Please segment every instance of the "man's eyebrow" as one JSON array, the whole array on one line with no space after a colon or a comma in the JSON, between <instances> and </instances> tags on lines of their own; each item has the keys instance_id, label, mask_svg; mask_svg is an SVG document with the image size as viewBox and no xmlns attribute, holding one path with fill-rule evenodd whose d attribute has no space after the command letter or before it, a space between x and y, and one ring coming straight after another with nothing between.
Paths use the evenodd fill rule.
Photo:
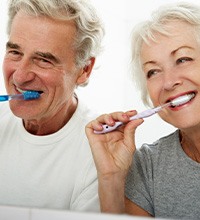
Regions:
<instances>
[{"instance_id":1,"label":"man's eyebrow","mask_svg":"<svg viewBox=\"0 0 200 220\"><path fill-rule=\"evenodd\" d=\"M38 51L34 53L34 54L46 59L48 59L58 64L61 63L60 59L57 58L52 54L48 52L42 52ZM6 48L9 49L7 48L17 49L21 49L21 47L17 44L13 43L9 41L6 43Z\"/></svg>"},{"instance_id":2,"label":"man's eyebrow","mask_svg":"<svg viewBox=\"0 0 200 220\"><path fill-rule=\"evenodd\" d=\"M6 49L11 48L16 49L20 49L20 46L17 44L13 43L9 41L6 43Z\"/></svg>"},{"instance_id":3,"label":"man's eyebrow","mask_svg":"<svg viewBox=\"0 0 200 220\"><path fill-rule=\"evenodd\" d=\"M60 63L60 60L57 58L52 54L48 52L38 52L40 51L34 53L39 56L50 60L56 63Z\"/></svg>"}]
</instances>

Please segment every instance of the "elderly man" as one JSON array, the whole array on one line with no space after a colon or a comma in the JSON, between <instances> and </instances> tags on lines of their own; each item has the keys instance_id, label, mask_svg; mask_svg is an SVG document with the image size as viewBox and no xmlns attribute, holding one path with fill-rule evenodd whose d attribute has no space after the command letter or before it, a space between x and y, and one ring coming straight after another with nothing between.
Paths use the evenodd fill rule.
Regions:
<instances>
[{"instance_id":1,"label":"elderly man","mask_svg":"<svg viewBox=\"0 0 200 220\"><path fill-rule=\"evenodd\" d=\"M1 121L0 130L0 205L24 206L53 209L64 209L84 211L99 211L99 205L97 185L97 176L90 149L84 131L85 126L94 116L74 93L76 87L87 83L94 65L96 57L100 51L102 38L104 34L102 23L91 4L86 0L13 0L9 1L8 39L5 57L3 63L3 70L7 94L20 94L28 90L37 91L41 94L39 99L29 100L14 100L0 104L0 110Z\"/></svg>"}]
</instances>

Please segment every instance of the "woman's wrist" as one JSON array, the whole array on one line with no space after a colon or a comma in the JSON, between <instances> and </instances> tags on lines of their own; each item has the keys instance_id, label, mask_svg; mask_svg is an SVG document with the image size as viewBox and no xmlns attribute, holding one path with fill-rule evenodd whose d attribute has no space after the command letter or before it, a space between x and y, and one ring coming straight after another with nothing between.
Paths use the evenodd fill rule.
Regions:
<instances>
[{"instance_id":1,"label":"woman's wrist","mask_svg":"<svg viewBox=\"0 0 200 220\"><path fill-rule=\"evenodd\" d=\"M127 175L121 174L114 174L104 177L99 177L99 195L101 207L101 211L103 212L112 213L124 213L125 208L124 197L125 177Z\"/></svg>"}]
</instances>

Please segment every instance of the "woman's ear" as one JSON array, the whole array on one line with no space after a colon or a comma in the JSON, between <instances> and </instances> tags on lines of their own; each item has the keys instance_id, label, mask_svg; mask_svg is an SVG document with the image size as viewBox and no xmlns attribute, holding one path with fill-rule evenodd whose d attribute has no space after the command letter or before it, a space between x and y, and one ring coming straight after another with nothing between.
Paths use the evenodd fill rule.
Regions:
<instances>
[{"instance_id":1,"label":"woman's ear","mask_svg":"<svg viewBox=\"0 0 200 220\"><path fill-rule=\"evenodd\" d=\"M86 83L88 80L92 71L93 67L95 63L95 59L94 57L90 58L89 63L90 64L85 65L82 69L80 74L79 75L77 79L77 85L80 85Z\"/></svg>"}]
</instances>

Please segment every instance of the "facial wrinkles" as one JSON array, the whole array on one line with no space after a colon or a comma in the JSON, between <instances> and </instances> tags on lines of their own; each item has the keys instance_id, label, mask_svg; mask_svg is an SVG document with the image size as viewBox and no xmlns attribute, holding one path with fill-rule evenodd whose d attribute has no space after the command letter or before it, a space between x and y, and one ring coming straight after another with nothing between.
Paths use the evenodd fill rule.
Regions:
<instances>
[{"instance_id":1,"label":"facial wrinkles","mask_svg":"<svg viewBox=\"0 0 200 220\"><path fill-rule=\"evenodd\" d=\"M169 29L171 35L173 35L169 37L157 34L156 38L157 42L157 43L150 41L150 45L144 44L143 44L141 52L143 65L145 62L144 68L145 74L150 69L157 69L157 68L161 71L163 71L174 66L175 66L176 58L181 57L183 52L183 54L194 53L195 48L199 47L198 43L195 38L194 31L193 27L183 22L178 22L180 24L176 22L172 22L170 27ZM148 82L148 79L146 84L151 85L152 82ZM151 92L149 88L149 93L154 93L156 92ZM177 25L180 27L177 31ZM159 83L159 81L155 82Z\"/></svg>"},{"instance_id":2,"label":"facial wrinkles","mask_svg":"<svg viewBox=\"0 0 200 220\"><path fill-rule=\"evenodd\" d=\"M15 36L16 40L14 42L18 43L17 41L21 42L24 46L28 45L28 49L32 44L34 47L34 52L39 53L46 56L52 55L54 56L64 64L67 56L68 61L74 62L74 54L69 53L75 52L73 47L74 43L74 38L76 33L76 29L74 23L70 20L66 25L66 22L56 21L41 16L37 18L36 17L29 16L20 11L16 16L13 22L12 26L16 27L11 29L11 35ZM29 26L31 22L32 26ZM26 32L23 30L27 30Z\"/></svg>"},{"instance_id":3,"label":"facial wrinkles","mask_svg":"<svg viewBox=\"0 0 200 220\"><path fill-rule=\"evenodd\" d=\"M166 58L170 56L172 53L176 52L177 48L181 48L183 46L187 46L192 48L196 48L198 45L196 40L194 36L195 35L193 26L189 25L188 23L177 21L172 21L167 24L168 28L168 32L170 33L170 36L166 36L159 34L155 34L156 42L149 40L150 44L148 45L144 43L141 52L143 60L143 63L147 62L152 61L159 63L164 64L167 62ZM179 27L177 30L177 26ZM196 45L191 45L194 44Z\"/></svg>"},{"instance_id":4,"label":"facial wrinkles","mask_svg":"<svg viewBox=\"0 0 200 220\"><path fill-rule=\"evenodd\" d=\"M197 90L199 95L200 76L199 72L200 66L200 46L193 27L185 23L174 24L174 28L170 29L170 33L172 36L166 39L162 36L157 38L159 45L151 44L148 48L148 45L143 45L142 52L142 56L143 62L154 61L154 63L147 64L147 70L150 68L158 67L165 71L167 70L171 70L171 77L174 72L174 78L170 78L176 82L177 79L180 79L179 84L177 84L174 90L165 90L161 80L160 82L158 78L154 80L147 80L148 88L150 95L154 105L165 102L167 98L175 96L185 92ZM168 109L163 109L159 114L162 119L176 127L183 128L190 126L196 126L196 120L194 120L193 115L196 115L196 118L198 118L199 110L199 103L194 101L191 105L185 106L177 111L171 111ZM188 115L190 120L183 121L184 116L180 114L182 110L186 114L191 111L194 113ZM178 59L183 57L187 57L192 58L192 62L179 62Z\"/></svg>"},{"instance_id":5,"label":"facial wrinkles","mask_svg":"<svg viewBox=\"0 0 200 220\"><path fill-rule=\"evenodd\" d=\"M37 19L37 18L25 15L23 13L16 16L19 16L14 19L16 19L13 24L16 28L11 29L11 34L14 38L16 42L20 42L22 45L21 47L23 52L28 55L29 53L30 58L37 56L42 58L51 60L56 66L59 71L63 69L68 70L73 67L74 70L74 58L75 54L72 48L75 31L75 29L72 23L69 23L70 28L66 29L66 24L54 25L54 21L46 19L41 17ZM33 27L28 28L27 32L21 32L25 27L27 30L27 21L29 26L31 20L33 20ZM34 47L31 52L30 45L33 45ZM25 20L26 22L21 22L21 19ZM63 42L67 42L66 43L63 48ZM52 44L52 42L57 42L57 44ZM44 36L50 36L48 37L44 39ZM43 27L46 27L42 31ZM17 37L20 36L20 38Z\"/></svg>"},{"instance_id":6,"label":"facial wrinkles","mask_svg":"<svg viewBox=\"0 0 200 220\"><path fill-rule=\"evenodd\" d=\"M40 56L44 58L53 58L55 62L62 63L58 68L47 70L41 69L34 67L34 70L38 75L44 85L42 85L45 90L47 97L46 102L40 103L44 106L38 106L37 111L37 117L44 117L50 114L53 109L58 109L62 108L65 103L66 105L66 100L72 96L77 76L75 72L75 65L74 61L75 53L73 49L74 40L76 29L73 23L69 22L69 26L70 27L66 28L67 25L61 22L59 26L54 25L54 21L46 19L37 18L18 13L13 22L11 31L10 36L10 41L20 46L20 50L30 59L35 56ZM39 116L39 108L41 111ZM24 111L26 108L24 105ZM51 43L58 42L54 44ZM30 27L30 23L32 24ZM7 71L11 71L11 69Z\"/></svg>"}]
</instances>

